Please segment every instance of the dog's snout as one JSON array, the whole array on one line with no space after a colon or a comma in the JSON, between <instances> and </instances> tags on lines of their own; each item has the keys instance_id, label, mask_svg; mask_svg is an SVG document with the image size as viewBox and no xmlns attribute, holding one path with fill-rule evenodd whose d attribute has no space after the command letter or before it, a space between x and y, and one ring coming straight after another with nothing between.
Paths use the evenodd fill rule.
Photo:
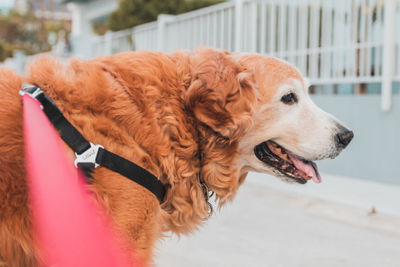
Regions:
<instances>
[{"instance_id":1,"label":"dog's snout","mask_svg":"<svg viewBox=\"0 0 400 267\"><path fill-rule=\"evenodd\" d=\"M341 148L345 148L351 141L353 139L354 135L353 131L350 130L345 128L342 128L338 134L337 132L336 139L337 143Z\"/></svg>"}]
</instances>

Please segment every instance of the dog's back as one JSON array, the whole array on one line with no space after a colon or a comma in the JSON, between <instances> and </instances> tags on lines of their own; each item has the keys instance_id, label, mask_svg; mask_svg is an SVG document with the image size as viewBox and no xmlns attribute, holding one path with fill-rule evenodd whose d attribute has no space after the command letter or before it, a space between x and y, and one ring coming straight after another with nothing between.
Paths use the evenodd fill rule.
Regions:
<instances>
[{"instance_id":1,"label":"dog's back","mask_svg":"<svg viewBox=\"0 0 400 267\"><path fill-rule=\"evenodd\" d=\"M23 81L38 85L54 100L67 118L87 139L94 143L103 145L108 149L140 165L160 177L160 169L156 163L161 162L147 152L152 149L155 155L163 157L157 150L168 149L172 146L163 139L152 136L164 134L161 128L181 112L181 121L186 120L183 109L177 110L176 105L184 106L179 100L169 101L172 97L179 98L184 88L180 81L176 81L175 63L165 55L144 52L124 54L110 58L100 58L89 61L76 60L67 65L59 64L55 59L43 58L32 63L29 73L26 77L21 77L9 70L0 69L0 137L0 266L35 266L41 261L34 243L28 193L25 175L25 166L24 151L22 114L22 102L18 93ZM144 262L150 261L153 246L161 231L160 207L156 198L140 185L132 182L116 173L103 168L98 168L93 175L92 183L88 185L94 196L107 211L118 230L127 236L129 249L128 253L137 253ZM157 122L157 113L165 111L164 117L169 116L167 122ZM66 147L69 155L73 156L73 152ZM166 61L167 67L159 65ZM133 134L140 140L137 144ZM129 62L135 66L126 67ZM175 85L179 84L179 93ZM183 150L187 153L187 145ZM163 86L163 82L170 84ZM166 98L167 93L172 96ZM162 88L164 93L159 92Z\"/></svg>"},{"instance_id":2,"label":"dog's back","mask_svg":"<svg viewBox=\"0 0 400 267\"><path fill-rule=\"evenodd\" d=\"M23 140L22 117L22 106L18 92L19 88L21 87L22 79L13 72L9 70L0 69L0 172L0 265L13 263L9 266L30 266L35 265L35 254L33 250L33 244L31 231L31 223L29 213L27 187L25 180Z\"/></svg>"}]
</instances>

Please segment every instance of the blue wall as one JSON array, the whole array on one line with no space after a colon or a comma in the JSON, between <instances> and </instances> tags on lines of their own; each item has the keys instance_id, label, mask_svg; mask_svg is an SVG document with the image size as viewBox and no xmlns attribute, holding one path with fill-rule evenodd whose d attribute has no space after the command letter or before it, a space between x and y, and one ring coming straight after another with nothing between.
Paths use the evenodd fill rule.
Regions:
<instances>
[{"instance_id":1,"label":"blue wall","mask_svg":"<svg viewBox=\"0 0 400 267\"><path fill-rule=\"evenodd\" d=\"M388 183L400 184L400 96L396 94L393 97L393 103L392 110L388 112L382 111L380 107L380 95L316 95L312 96L315 103L323 109L331 113L343 122L353 130L355 134L354 139L347 149L334 160L326 160L319 162L319 168L323 172L354 177Z\"/></svg>"}]
</instances>

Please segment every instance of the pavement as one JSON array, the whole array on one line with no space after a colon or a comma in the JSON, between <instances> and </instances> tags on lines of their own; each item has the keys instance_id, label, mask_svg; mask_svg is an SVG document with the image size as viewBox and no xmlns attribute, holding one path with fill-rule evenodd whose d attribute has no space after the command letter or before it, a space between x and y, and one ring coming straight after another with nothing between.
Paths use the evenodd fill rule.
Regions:
<instances>
[{"instance_id":1,"label":"pavement","mask_svg":"<svg viewBox=\"0 0 400 267\"><path fill-rule=\"evenodd\" d=\"M155 266L164 267L240 267L248 266L295 267L299 266L316 267L326 266L355 267L395 267L400 266L400 186L390 185L328 175L323 175L324 181L321 185L309 184L302 186L282 183L273 177L259 174L251 174L239 191L234 201L215 213L211 219L199 230L190 235L179 238L175 236L164 238L158 245L155 257Z\"/></svg>"}]
</instances>

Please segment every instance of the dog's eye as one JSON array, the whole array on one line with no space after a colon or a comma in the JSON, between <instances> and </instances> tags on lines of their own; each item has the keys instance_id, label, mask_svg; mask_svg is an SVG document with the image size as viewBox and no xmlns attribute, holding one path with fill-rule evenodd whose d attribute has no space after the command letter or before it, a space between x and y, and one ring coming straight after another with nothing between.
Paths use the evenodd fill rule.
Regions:
<instances>
[{"instance_id":1,"label":"dog's eye","mask_svg":"<svg viewBox=\"0 0 400 267\"><path fill-rule=\"evenodd\" d=\"M282 102L289 105L293 104L298 102L296 95L294 93L290 93L285 95L281 98L281 100Z\"/></svg>"}]
</instances>

